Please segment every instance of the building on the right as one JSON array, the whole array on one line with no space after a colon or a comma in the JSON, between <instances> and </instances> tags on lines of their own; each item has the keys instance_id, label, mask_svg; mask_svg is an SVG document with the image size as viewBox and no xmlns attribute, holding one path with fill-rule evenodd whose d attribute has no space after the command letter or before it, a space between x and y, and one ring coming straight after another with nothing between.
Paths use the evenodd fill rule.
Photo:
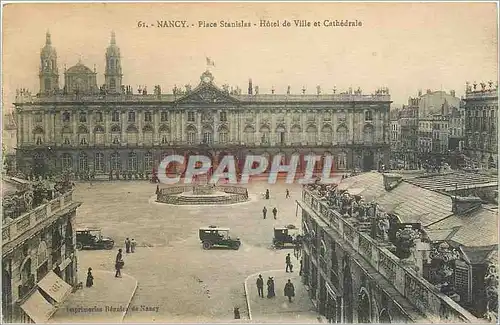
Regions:
<instances>
[{"instance_id":1,"label":"building on the right","mask_svg":"<svg viewBox=\"0 0 500 325\"><path fill-rule=\"evenodd\" d=\"M464 98L465 104L465 153L479 168L486 169L490 168L495 169L498 165L498 144L497 140L498 134L497 123L498 101L498 84L494 85L491 81L486 83L482 82L478 85L475 81L472 85L466 82L466 93Z\"/></svg>"},{"instance_id":2,"label":"building on the right","mask_svg":"<svg viewBox=\"0 0 500 325\"><path fill-rule=\"evenodd\" d=\"M304 186L301 201L296 201L302 210L303 250L300 273L318 312L331 323L440 323L444 322L461 323L495 322L498 316L498 216L497 179L487 175L462 172L404 179L401 175L370 172L347 178L337 185L312 184Z\"/></svg>"}]
</instances>

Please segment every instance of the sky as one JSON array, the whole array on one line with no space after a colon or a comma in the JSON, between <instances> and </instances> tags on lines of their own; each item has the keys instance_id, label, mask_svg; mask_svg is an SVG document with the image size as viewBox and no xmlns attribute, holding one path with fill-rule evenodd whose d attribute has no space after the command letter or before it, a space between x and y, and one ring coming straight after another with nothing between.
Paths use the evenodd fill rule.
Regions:
<instances>
[{"instance_id":1,"label":"sky","mask_svg":"<svg viewBox=\"0 0 500 325\"><path fill-rule=\"evenodd\" d=\"M371 93L380 87L388 87L395 107L406 104L409 96L416 96L419 90L455 90L458 97L464 94L465 82L498 80L497 3L127 3L33 4L4 4L3 20L2 97L4 109L12 109L16 88L27 88L36 94L39 90L38 72L40 61L40 49L45 45L45 32L49 30L58 55L59 81L62 89L64 80L64 67L74 66L80 60L90 68L97 67L99 85L104 82L105 52L113 29L122 57L123 83L137 89L139 85L146 85L151 93L156 84L161 85L163 92L170 92L174 86L197 85L206 67L206 56L216 64L210 68L218 85L228 84L239 87L246 93L249 77L262 93L270 93L273 86L277 93L285 93L289 84L293 93L299 94L304 86L307 93L316 93L316 86L320 85L323 93L333 93L334 86L340 91L360 87L364 93ZM220 24L221 20L233 22L239 21L250 22L251 28L198 27L200 21ZM323 25L325 20L345 20L362 22L359 27L331 27ZM186 20L188 28L155 27L158 20ZM260 20L279 21L280 27L259 27ZM294 20L308 20L312 27L295 27ZM290 27L281 26L285 20L291 23ZM138 27L141 21L152 27Z\"/></svg>"}]
</instances>

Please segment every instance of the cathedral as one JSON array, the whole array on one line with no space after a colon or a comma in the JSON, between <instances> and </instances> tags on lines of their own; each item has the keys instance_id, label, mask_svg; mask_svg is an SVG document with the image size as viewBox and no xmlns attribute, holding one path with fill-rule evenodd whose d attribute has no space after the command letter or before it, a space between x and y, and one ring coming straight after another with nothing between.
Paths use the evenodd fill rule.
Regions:
<instances>
[{"instance_id":1,"label":"cathedral","mask_svg":"<svg viewBox=\"0 0 500 325\"><path fill-rule=\"evenodd\" d=\"M293 94L289 86L285 93L279 94L273 88L270 93L264 94L248 80L248 93L225 85L218 86L209 68L203 72L196 87L174 88L171 93L163 93L160 85L155 85L153 93L148 92L146 87L140 87L137 91L123 82L121 55L114 32L105 54L104 84L98 85L96 69L89 68L81 61L64 71L64 86L60 87L57 53L47 32L45 45L40 52L39 91L35 96L27 89L17 90L15 105L17 121L17 167L26 174L43 175L69 170L77 175L90 174L100 177L116 173L142 178L151 174L165 155L179 154L186 157L197 154L210 156L215 167L223 155L233 155L240 167L247 154L263 155L269 158L279 154L283 156L282 163L286 164L292 154L300 154L299 168L304 168L306 155L332 156L335 170L372 170L388 164L390 125L389 113L391 101L388 89L382 88L365 95L360 89L340 92L334 89L329 95L318 86L313 94L307 93L305 88ZM182 166L173 166L171 172L182 172ZM314 168L319 171L323 168L320 160Z\"/></svg>"}]
</instances>

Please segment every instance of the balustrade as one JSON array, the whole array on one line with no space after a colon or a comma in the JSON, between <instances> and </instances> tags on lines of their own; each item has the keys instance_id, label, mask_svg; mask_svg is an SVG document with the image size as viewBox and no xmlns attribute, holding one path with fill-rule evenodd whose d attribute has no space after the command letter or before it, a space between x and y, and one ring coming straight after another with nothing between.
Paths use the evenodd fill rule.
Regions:
<instances>
[{"instance_id":1,"label":"balustrade","mask_svg":"<svg viewBox=\"0 0 500 325\"><path fill-rule=\"evenodd\" d=\"M433 317L441 317L445 314L447 319L469 322L478 322L476 318L462 307L445 295L443 294L426 280L415 274L413 270L409 269L400 263L400 259L394 255L384 247L377 245L375 241L366 234L358 232L349 220L343 218L339 212L329 207L327 202L319 201L309 189L304 188L303 195L303 200L327 225L333 229L342 237L351 244L352 248L359 253L392 284L398 292L406 298L419 310L424 314ZM334 272L330 272L331 278L333 284L340 282ZM313 256L317 256L317 251L315 246L311 245L310 249ZM318 262L323 269L321 256Z\"/></svg>"},{"instance_id":2,"label":"balustrade","mask_svg":"<svg viewBox=\"0 0 500 325\"><path fill-rule=\"evenodd\" d=\"M25 213L8 224L5 224L2 228L2 233L3 245L22 235L26 231L36 226L48 218L54 215L58 210L62 209L72 203L72 193L68 192L61 197L56 198L45 204Z\"/></svg>"}]
</instances>

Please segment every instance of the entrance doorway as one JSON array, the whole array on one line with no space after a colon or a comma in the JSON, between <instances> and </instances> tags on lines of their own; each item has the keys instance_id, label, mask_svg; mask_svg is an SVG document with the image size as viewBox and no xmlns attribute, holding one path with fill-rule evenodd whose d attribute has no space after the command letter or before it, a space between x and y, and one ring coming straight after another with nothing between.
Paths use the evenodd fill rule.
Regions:
<instances>
[{"instance_id":1,"label":"entrance doorway","mask_svg":"<svg viewBox=\"0 0 500 325\"><path fill-rule=\"evenodd\" d=\"M366 171L370 171L375 169L374 156L373 152L365 152L363 158L363 170Z\"/></svg>"}]
</instances>

